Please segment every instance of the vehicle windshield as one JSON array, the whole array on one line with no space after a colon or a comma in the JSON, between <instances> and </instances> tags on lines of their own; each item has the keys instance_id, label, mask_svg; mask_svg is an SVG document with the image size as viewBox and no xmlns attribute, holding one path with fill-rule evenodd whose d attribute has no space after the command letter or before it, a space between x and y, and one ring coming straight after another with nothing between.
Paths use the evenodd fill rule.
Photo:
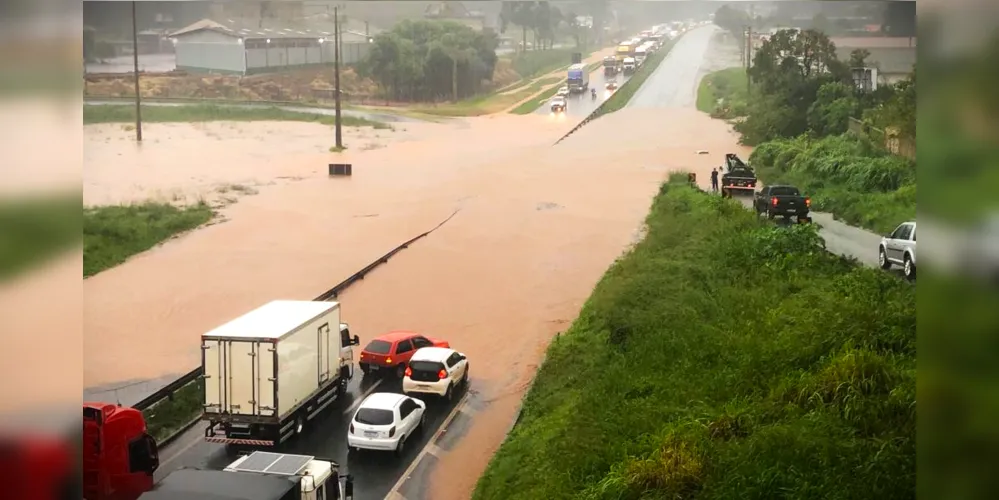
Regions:
<instances>
[{"instance_id":1,"label":"vehicle windshield","mask_svg":"<svg viewBox=\"0 0 999 500\"><path fill-rule=\"evenodd\" d=\"M391 344L388 342L380 340L372 340L364 349L364 351L376 354L389 354L391 349Z\"/></svg>"},{"instance_id":2,"label":"vehicle windshield","mask_svg":"<svg viewBox=\"0 0 999 500\"><path fill-rule=\"evenodd\" d=\"M794 187L782 186L770 188L770 194L776 196L799 196L800 194L799 190Z\"/></svg>"},{"instance_id":3,"label":"vehicle windshield","mask_svg":"<svg viewBox=\"0 0 999 500\"><path fill-rule=\"evenodd\" d=\"M354 418L355 421L362 424L371 425L376 425L380 426L385 425L390 425L394 423L394 416L391 410L371 408L360 408Z\"/></svg>"},{"instance_id":4,"label":"vehicle windshield","mask_svg":"<svg viewBox=\"0 0 999 500\"><path fill-rule=\"evenodd\" d=\"M436 373L443 369L443 365L437 362L423 361L411 361L410 366L413 372Z\"/></svg>"}]
</instances>

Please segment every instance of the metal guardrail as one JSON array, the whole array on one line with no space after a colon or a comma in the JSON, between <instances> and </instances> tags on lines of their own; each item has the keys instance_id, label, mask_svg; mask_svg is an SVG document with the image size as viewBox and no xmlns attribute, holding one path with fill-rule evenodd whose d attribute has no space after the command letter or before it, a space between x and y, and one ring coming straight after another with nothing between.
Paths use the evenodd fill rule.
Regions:
<instances>
[{"instance_id":1,"label":"metal guardrail","mask_svg":"<svg viewBox=\"0 0 999 500\"><path fill-rule=\"evenodd\" d=\"M454 217L460 210L455 210L452 214L433 228L397 246L390 251L352 275L312 300L317 301L327 301L334 300L342 292L379 266L385 263L393 256L410 245L434 232ZM139 410L145 410L165 400L172 399L175 392L199 379L203 374L203 368L199 366L143 399L132 407Z\"/></svg>"}]
</instances>

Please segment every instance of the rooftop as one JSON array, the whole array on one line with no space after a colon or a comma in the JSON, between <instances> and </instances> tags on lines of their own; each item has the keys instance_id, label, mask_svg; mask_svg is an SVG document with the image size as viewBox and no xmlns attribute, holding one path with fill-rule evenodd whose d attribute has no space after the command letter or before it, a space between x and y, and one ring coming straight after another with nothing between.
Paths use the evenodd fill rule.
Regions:
<instances>
[{"instance_id":1,"label":"rooftop","mask_svg":"<svg viewBox=\"0 0 999 500\"><path fill-rule=\"evenodd\" d=\"M278 339L292 332L302 325L339 306L337 302L275 300L226 323L204 334L203 337L217 338L221 337L234 338Z\"/></svg>"},{"instance_id":2,"label":"rooftop","mask_svg":"<svg viewBox=\"0 0 999 500\"><path fill-rule=\"evenodd\" d=\"M364 399L360 406L362 408L371 408L388 409L393 408L403 400L408 397L398 393L378 392L370 395Z\"/></svg>"},{"instance_id":3,"label":"rooftop","mask_svg":"<svg viewBox=\"0 0 999 500\"><path fill-rule=\"evenodd\" d=\"M439 347L425 347L417 350L412 357L410 361L442 361L446 359L454 352L452 349Z\"/></svg>"},{"instance_id":4,"label":"rooftop","mask_svg":"<svg viewBox=\"0 0 999 500\"><path fill-rule=\"evenodd\" d=\"M308 38L317 38L332 37L334 33L334 23L316 22L292 26L288 25L279 26L259 23L228 19L224 23L209 19L203 19L169 34L170 37L177 37L204 30L213 31L235 37L249 39ZM367 40L367 34L349 29L343 29L343 40L349 42ZM369 35L373 36L378 30L371 30Z\"/></svg>"}]
</instances>

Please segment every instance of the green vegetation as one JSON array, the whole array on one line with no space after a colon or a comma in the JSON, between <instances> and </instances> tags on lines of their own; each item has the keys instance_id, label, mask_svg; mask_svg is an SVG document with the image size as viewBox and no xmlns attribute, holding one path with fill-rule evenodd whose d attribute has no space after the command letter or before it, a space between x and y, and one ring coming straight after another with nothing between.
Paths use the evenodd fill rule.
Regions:
<instances>
[{"instance_id":1,"label":"green vegetation","mask_svg":"<svg viewBox=\"0 0 999 500\"><path fill-rule=\"evenodd\" d=\"M122 263L131 256L149 249L163 241L179 233L193 229L209 221L213 216L213 211L207 204L201 203L190 207L180 208L164 203L147 202L142 204L85 208L83 214L83 231L84 251L83 260L84 276L88 277Z\"/></svg>"},{"instance_id":2,"label":"green vegetation","mask_svg":"<svg viewBox=\"0 0 999 500\"><path fill-rule=\"evenodd\" d=\"M825 251L813 225L776 228L734 202L688 188L684 181L664 185L652 206L646 238L610 268L569 330L554 340L525 400L520 418L480 479L473 498L478 500L527 498L580 499L697 498L701 499L848 498L909 499L915 495L916 288L886 273L860 267Z\"/></svg>"},{"instance_id":3,"label":"green vegetation","mask_svg":"<svg viewBox=\"0 0 999 500\"><path fill-rule=\"evenodd\" d=\"M497 60L495 51L498 41L496 34L491 32L478 32L460 23L448 21L404 20L389 31L376 35L366 58L359 67L361 74L377 82L387 96L396 101L438 101L444 99L458 100L479 94L483 81L491 81Z\"/></svg>"},{"instance_id":4,"label":"green vegetation","mask_svg":"<svg viewBox=\"0 0 999 500\"><path fill-rule=\"evenodd\" d=\"M181 429L201 415L204 395L204 379L198 378L193 382L175 391L170 399L164 400L143 411L149 433L157 442L162 443L163 440Z\"/></svg>"},{"instance_id":5,"label":"green vegetation","mask_svg":"<svg viewBox=\"0 0 999 500\"><path fill-rule=\"evenodd\" d=\"M630 79L619 87L595 112L593 116L595 118L617 111L625 107L634 95L642 86L647 79L658 67L672 48L674 42L668 42L659 50L647 58L645 63L635 73Z\"/></svg>"},{"instance_id":6,"label":"green vegetation","mask_svg":"<svg viewBox=\"0 0 999 500\"><path fill-rule=\"evenodd\" d=\"M587 52L575 49L553 49L551 50L538 50L522 52L513 57L511 61L514 70L523 78L531 78L537 76L546 74L557 70L568 68L572 60L572 54L575 52L582 52L586 56Z\"/></svg>"},{"instance_id":7,"label":"green vegetation","mask_svg":"<svg viewBox=\"0 0 999 500\"><path fill-rule=\"evenodd\" d=\"M526 115L534 112L548 100L554 96L558 91L560 85L557 84L539 94L535 95L531 98L510 111L510 113L520 115Z\"/></svg>"},{"instance_id":8,"label":"green vegetation","mask_svg":"<svg viewBox=\"0 0 999 500\"><path fill-rule=\"evenodd\" d=\"M0 230L5 236L0 242L0 279L7 280L32 267L78 244L80 240L80 207L83 202L79 192L27 198L0 200Z\"/></svg>"},{"instance_id":9,"label":"green vegetation","mask_svg":"<svg viewBox=\"0 0 999 500\"><path fill-rule=\"evenodd\" d=\"M195 122L218 121L293 121L312 122L330 125L335 124L335 117L331 115L284 110L278 107L245 107L210 104L194 104L190 105L166 106L143 105L142 110L142 122ZM85 105L83 109L83 124L110 123L135 123L135 109L134 105ZM391 129L388 124L352 116L341 116L341 125L358 127L369 126L378 129Z\"/></svg>"},{"instance_id":10,"label":"green vegetation","mask_svg":"<svg viewBox=\"0 0 999 500\"><path fill-rule=\"evenodd\" d=\"M889 154L865 138L849 134L815 139L804 136L793 139L781 139L765 143L756 148L749 160L765 183L795 185L811 196L814 209L832 213L839 219L853 225L863 227L881 234L888 233L901 222L916 219L916 170L914 161Z\"/></svg>"},{"instance_id":11,"label":"green vegetation","mask_svg":"<svg viewBox=\"0 0 999 500\"><path fill-rule=\"evenodd\" d=\"M887 232L901 222L915 218L915 161L887 154L888 138L894 136L898 142L900 155L913 151L916 121L916 73L894 86L883 86L873 92L861 92L854 86L849 68L864 66L868 51L854 50L848 63L837 60L835 47L824 33L807 30L800 32L785 30L777 33L759 47L748 75L752 80L752 89L747 93L745 75L740 68L714 73L705 78L699 89L698 107L705 111L710 107L712 116L725 119L742 118L735 125L743 143L758 146L751 159L764 183L788 183L796 185L812 198L815 209L830 212L839 219L879 232ZM815 67L795 61L814 60ZM726 101L720 106L713 103L720 97Z\"/></svg>"},{"instance_id":12,"label":"green vegetation","mask_svg":"<svg viewBox=\"0 0 999 500\"><path fill-rule=\"evenodd\" d=\"M730 68L712 73L703 78L699 86L697 97L697 109L710 115L715 118L730 119L745 115L749 100L747 83L748 78L744 69L740 68Z\"/></svg>"}]
</instances>

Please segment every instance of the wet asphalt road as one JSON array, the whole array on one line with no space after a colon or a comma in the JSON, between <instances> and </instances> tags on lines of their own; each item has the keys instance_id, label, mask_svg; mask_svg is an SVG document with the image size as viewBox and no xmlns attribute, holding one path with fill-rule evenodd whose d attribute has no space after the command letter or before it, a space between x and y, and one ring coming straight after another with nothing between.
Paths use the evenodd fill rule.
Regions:
<instances>
[{"instance_id":1,"label":"wet asphalt road","mask_svg":"<svg viewBox=\"0 0 999 500\"><path fill-rule=\"evenodd\" d=\"M602 68L590 74L590 88L597 88L597 98L593 99L588 91L582 94L571 94L567 99L566 115L565 119L572 119L581 120L591 113L601 104L610 97L611 93L605 90L605 84L610 81L615 81L620 86L631 78L631 75L626 76L622 73L612 76L605 77ZM537 109L535 113L543 115L551 115L550 106L546 102Z\"/></svg>"},{"instance_id":2,"label":"wet asphalt road","mask_svg":"<svg viewBox=\"0 0 999 500\"><path fill-rule=\"evenodd\" d=\"M401 383L397 380L363 377L359 373L351 381L346 399L332 405L308 425L304 434L282 445L274 451L310 455L335 461L343 467L342 473L352 474L354 478L354 499L359 500L384 499L438 430L448 415L465 398L465 408L458 412L448 427L448 433L436 440L434 449L448 449L469 422L475 396L474 377L468 387L458 392L450 403L434 398L428 398L425 428L408 440L403 455L399 458L388 452L361 451L348 457L346 441L349 423L358 403L371 392L401 392ZM221 470L237 457L227 453L225 446L206 442L203 438L206 423L199 423L162 449L160 455L161 465L155 476L157 482L176 469L189 468ZM417 500L424 497L425 473L429 473L435 457L429 454L410 475L411 479L402 483L398 490L407 500Z\"/></svg>"}]
</instances>

